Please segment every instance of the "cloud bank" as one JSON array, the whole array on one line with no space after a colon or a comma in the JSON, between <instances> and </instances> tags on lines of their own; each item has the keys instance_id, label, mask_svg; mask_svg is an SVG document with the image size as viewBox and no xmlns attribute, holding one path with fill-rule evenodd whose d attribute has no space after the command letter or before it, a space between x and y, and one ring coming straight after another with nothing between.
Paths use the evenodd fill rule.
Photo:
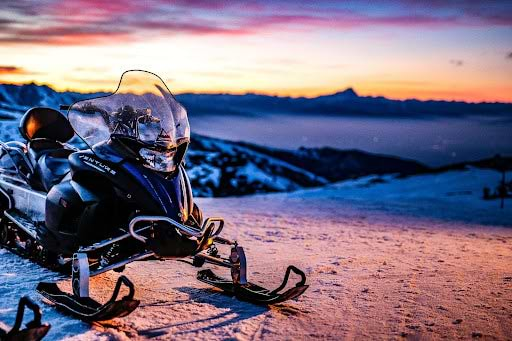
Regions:
<instances>
[{"instance_id":1,"label":"cloud bank","mask_svg":"<svg viewBox=\"0 0 512 341\"><path fill-rule=\"evenodd\" d=\"M146 1L134 0L78 0L74 1L56 0L4 0L0 5L0 42L6 44L33 44L66 45L100 44L105 42L147 39L154 36L189 35L252 35L274 30L315 30L320 29L347 30L374 27L395 27L399 28L418 27L429 29L463 26L499 26L512 27L512 4L506 1L490 1L479 4L473 1L463 1L451 2L433 1L426 3L405 0L397 2L378 1L372 6L350 1L338 2L326 0L303 4L284 1L238 1L200 0L184 1L150 0Z\"/></svg>"}]
</instances>

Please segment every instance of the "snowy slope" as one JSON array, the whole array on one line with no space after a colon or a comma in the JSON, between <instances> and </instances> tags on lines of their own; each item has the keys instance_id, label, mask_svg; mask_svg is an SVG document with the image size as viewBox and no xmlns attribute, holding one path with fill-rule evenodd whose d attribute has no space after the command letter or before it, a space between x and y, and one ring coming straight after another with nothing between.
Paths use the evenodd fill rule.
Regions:
<instances>
[{"instance_id":1,"label":"snowy slope","mask_svg":"<svg viewBox=\"0 0 512 341\"><path fill-rule=\"evenodd\" d=\"M468 221L494 225L512 226L512 201L508 200L505 204L505 209L499 209L499 200L482 200L483 187L495 188L501 180L501 173L496 171L474 168L470 168L466 170L457 170L434 174L417 175L404 178L397 178L393 175L377 176L370 176L329 185L324 188L291 193L288 197L303 198L355 202L358 206L364 205L374 209L385 209L397 213L412 214L464 221Z\"/></svg>"},{"instance_id":2,"label":"snowy slope","mask_svg":"<svg viewBox=\"0 0 512 341\"><path fill-rule=\"evenodd\" d=\"M196 195L203 196L222 196L281 191L290 191L308 187L324 185L329 182L324 178L301 168L262 153L239 143L195 135L193 136L190 150L187 154L187 169Z\"/></svg>"}]
</instances>

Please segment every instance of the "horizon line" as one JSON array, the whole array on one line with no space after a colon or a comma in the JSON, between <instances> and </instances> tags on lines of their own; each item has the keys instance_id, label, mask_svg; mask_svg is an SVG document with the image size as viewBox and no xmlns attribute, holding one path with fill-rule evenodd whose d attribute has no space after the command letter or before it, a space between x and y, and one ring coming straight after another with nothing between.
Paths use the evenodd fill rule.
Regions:
<instances>
[{"instance_id":1,"label":"horizon line","mask_svg":"<svg viewBox=\"0 0 512 341\"><path fill-rule=\"evenodd\" d=\"M213 91L205 91L199 92L194 90L181 92L171 92L174 96L187 95L225 95L238 96L253 95L280 98L287 98L298 99L302 98L307 99L313 99L326 96L330 96L352 90L358 98L382 98L395 101L411 101L430 102L428 101L455 103L482 104L512 104L512 99L509 101L482 101L462 100L442 98L432 98L420 99L416 97L394 97L381 94L375 95L361 95L354 86L349 86L342 89L334 90L314 96L305 96L301 95L297 96L289 95L279 95L274 93L254 90L249 90L245 92ZM25 82L5 82L0 79L0 85L8 85L21 86L28 85L45 86L56 92L62 93L65 92L71 92L83 94L108 93L113 94L115 90L106 90L98 88L97 90L89 91L84 91L70 88L66 88L63 90L58 90L54 85L33 80Z\"/></svg>"}]
</instances>

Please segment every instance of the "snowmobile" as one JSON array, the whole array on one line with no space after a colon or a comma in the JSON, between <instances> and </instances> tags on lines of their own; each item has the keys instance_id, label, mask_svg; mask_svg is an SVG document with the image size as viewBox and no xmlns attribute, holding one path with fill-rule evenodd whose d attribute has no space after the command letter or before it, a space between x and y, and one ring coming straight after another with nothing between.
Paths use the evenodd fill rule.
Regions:
<instances>
[{"instance_id":1,"label":"snowmobile","mask_svg":"<svg viewBox=\"0 0 512 341\"><path fill-rule=\"evenodd\" d=\"M190 181L185 170L184 159L190 140L190 129L186 110L171 93L161 78L150 72L134 70L123 73L116 91L110 95L82 100L70 105L61 105L60 110L44 107L31 108L22 117L18 129L27 142L1 142L0 173L0 243L5 247L46 267L63 272L70 277L72 292L63 292L55 282L40 282L37 291L57 307L86 321L100 321L128 315L140 304L134 297L134 284L125 276L119 277L110 300L103 305L89 296L89 278L112 270L121 272L128 263L139 261L181 259L197 267L211 264L231 269L231 279L222 278L209 269L198 271L197 279L245 301L267 305L297 298L308 288L305 273L293 266L288 267L282 284L275 291L264 288L247 281L247 262L243 247L236 242L219 236L225 225L221 217L203 218L202 212L194 202ZM295 286L286 289L292 271L301 279ZM128 287L128 294L118 300L122 285ZM217 247L229 249L227 256L222 256ZM84 148L77 148L72 139L78 140Z\"/></svg>"},{"instance_id":2,"label":"snowmobile","mask_svg":"<svg viewBox=\"0 0 512 341\"><path fill-rule=\"evenodd\" d=\"M20 299L14 325L9 332L0 328L0 341L37 341L42 339L48 332L50 328L50 324L41 324L41 314L40 307L31 300L28 296L25 296ZM32 310L34 316L33 320L27 323L25 329L21 329L25 310L26 307Z\"/></svg>"}]
</instances>

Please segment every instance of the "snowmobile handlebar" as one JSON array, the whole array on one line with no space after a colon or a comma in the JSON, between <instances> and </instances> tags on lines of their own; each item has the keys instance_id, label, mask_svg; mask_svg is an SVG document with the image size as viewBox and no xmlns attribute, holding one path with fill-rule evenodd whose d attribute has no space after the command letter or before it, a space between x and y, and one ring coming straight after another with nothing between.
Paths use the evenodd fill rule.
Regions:
<instances>
[{"instance_id":1,"label":"snowmobile handlebar","mask_svg":"<svg viewBox=\"0 0 512 341\"><path fill-rule=\"evenodd\" d=\"M203 224L200 230L193 227L182 224L170 218L163 216L146 216L138 216L132 219L129 224L129 232L132 237L144 243L146 243L147 238L140 235L135 232L135 227L137 223L144 222L148 222L152 223L160 221L167 222L179 231L189 237L195 237L199 239L204 238L207 231L211 230L209 237L215 237L219 235L222 230L224 226L224 222L223 218L217 217L211 217L206 219ZM209 229L210 225L215 223L219 223L217 229L213 230Z\"/></svg>"}]
</instances>

